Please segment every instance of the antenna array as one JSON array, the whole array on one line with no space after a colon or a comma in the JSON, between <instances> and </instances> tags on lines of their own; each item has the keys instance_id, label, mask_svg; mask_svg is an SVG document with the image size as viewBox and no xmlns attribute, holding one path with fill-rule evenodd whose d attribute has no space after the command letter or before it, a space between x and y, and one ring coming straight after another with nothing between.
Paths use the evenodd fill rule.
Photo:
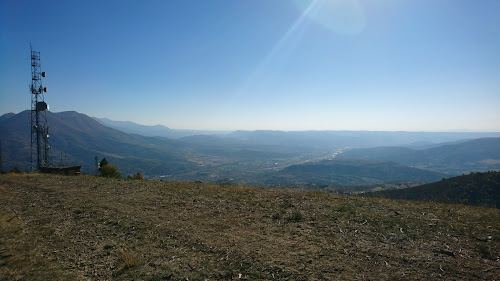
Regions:
<instances>
[{"instance_id":1,"label":"antenna array","mask_svg":"<svg viewBox=\"0 0 500 281\"><path fill-rule=\"evenodd\" d=\"M31 95L31 117L30 121L31 129L31 152L30 171L39 170L43 167L47 167L49 164L49 151L50 147L49 130L49 124L48 126L46 111L50 108L44 100L44 95L47 91L47 88L42 86L42 82L41 78L45 76L45 72L41 72L40 56L40 52L35 51L34 52L30 44L31 58L31 78L32 78L30 87Z\"/></svg>"}]
</instances>

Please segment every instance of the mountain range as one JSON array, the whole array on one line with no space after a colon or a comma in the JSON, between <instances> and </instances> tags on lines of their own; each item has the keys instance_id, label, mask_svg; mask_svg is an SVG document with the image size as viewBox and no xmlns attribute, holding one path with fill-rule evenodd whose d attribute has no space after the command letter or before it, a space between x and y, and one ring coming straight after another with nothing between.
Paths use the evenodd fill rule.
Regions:
<instances>
[{"instance_id":1,"label":"mountain range","mask_svg":"<svg viewBox=\"0 0 500 281\"><path fill-rule=\"evenodd\" d=\"M228 139L236 141L240 144L255 145L266 145L319 147L323 148L330 147L343 147L347 146L357 148L375 147L384 146L402 146L415 149L427 149L448 144L452 144L474 139L489 137L500 137L500 133L496 132L491 133L481 132L410 132L398 131L394 132L380 131L278 131L266 130L246 131L242 130L234 131L215 131L183 130L171 129L163 125L147 126L128 121L115 121L105 118L100 118L92 117L105 126L119 130L126 133L153 137L157 136L175 139L192 136L215 136L214 142L219 142L224 139Z\"/></svg>"},{"instance_id":2,"label":"mountain range","mask_svg":"<svg viewBox=\"0 0 500 281\"><path fill-rule=\"evenodd\" d=\"M495 170L500 169L500 133L454 133L335 131L241 131L192 135L196 131L182 131L185 135L163 126L143 126L131 122L100 121L77 112L46 113L50 127L51 148L51 162L55 165L81 165L83 173L95 174L95 156L99 160L106 157L109 162L118 166L123 175L142 173L146 178L191 181L213 181L228 179L238 183L255 184L265 180L291 182L292 177L283 176L293 170L296 182L311 181L325 182L328 178L330 183L368 184L376 182L411 181L427 182L439 177L455 175L465 172ZM30 138L29 110L16 114L10 113L0 116L0 140L2 144L3 168L7 170L16 167L22 170L29 170ZM336 172L325 176L325 168L332 169L341 162L323 162L321 161L351 158L351 175ZM313 166L323 176L313 176L299 173L300 169L310 170ZM106 122L125 127L121 131L102 124ZM163 137L160 133L176 132L175 139ZM369 168L373 170L366 177L359 172ZM412 169L402 166L413 166L427 171ZM365 160L382 161L371 163ZM429 171L436 172L430 177ZM393 147L376 147L382 145Z\"/></svg>"},{"instance_id":3,"label":"mountain range","mask_svg":"<svg viewBox=\"0 0 500 281\"><path fill-rule=\"evenodd\" d=\"M52 164L61 164L82 165L82 172L89 173L95 173L95 155L100 159L106 157L112 163L120 167L125 174L140 172L148 174L158 173L163 174L170 174L189 167L189 163L185 161L183 149L185 145L175 140L127 134L115 129L104 126L88 116L75 112L67 112L55 113L47 112L47 118L50 126L51 158ZM30 145L30 122L29 111L25 111L18 114L3 117L0 126L0 135L2 139L4 168L15 167L24 170L29 169Z\"/></svg>"},{"instance_id":4,"label":"mountain range","mask_svg":"<svg viewBox=\"0 0 500 281\"><path fill-rule=\"evenodd\" d=\"M197 135L210 135L225 134L229 132L223 131L214 131L192 130L183 130L171 129L165 126L161 125L156 125L152 126L142 125L129 121L117 121L111 120L107 118L102 118L92 117L97 121L103 125L112 128L116 129L129 134L136 134L144 136L155 137L163 137L167 138L176 139L188 136Z\"/></svg>"},{"instance_id":5,"label":"mountain range","mask_svg":"<svg viewBox=\"0 0 500 281\"><path fill-rule=\"evenodd\" d=\"M339 156L339 158L393 161L404 165L456 175L473 171L479 171L500 170L500 138L486 138L442 144L441 146L420 150L404 147L381 147L349 150Z\"/></svg>"}]
</instances>

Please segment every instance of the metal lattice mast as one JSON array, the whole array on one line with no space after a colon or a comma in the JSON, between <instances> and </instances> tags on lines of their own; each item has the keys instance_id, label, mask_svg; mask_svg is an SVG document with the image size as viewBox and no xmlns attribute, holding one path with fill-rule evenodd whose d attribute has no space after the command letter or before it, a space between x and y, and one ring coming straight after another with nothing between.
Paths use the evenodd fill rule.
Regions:
<instances>
[{"instance_id":1,"label":"metal lattice mast","mask_svg":"<svg viewBox=\"0 0 500 281\"><path fill-rule=\"evenodd\" d=\"M49 125L48 125L46 112L49 108L44 99L44 92L47 92L47 88L43 88L41 78L45 76L45 72L41 72L40 56L40 52L33 51L30 44L31 58L31 77L32 79L30 87L31 93L31 152L30 171L36 170L40 170L41 167L47 167L49 164L49 151L50 147L49 134Z\"/></svg>"}]
</instances>

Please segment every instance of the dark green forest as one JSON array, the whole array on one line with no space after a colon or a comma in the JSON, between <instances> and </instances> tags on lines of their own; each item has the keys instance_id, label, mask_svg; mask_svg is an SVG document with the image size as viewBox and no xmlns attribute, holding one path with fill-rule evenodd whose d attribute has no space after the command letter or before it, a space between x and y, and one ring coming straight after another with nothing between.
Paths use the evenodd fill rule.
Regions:
<instances>
[{"instance_id":1,"label":"dark green forest","mask_svg":"<svg viewBox=\"0 0 500 281\"><path fill-rule=\"evenodd\" d=\"M426 184L421 186L405 189L364 193L361 195L368 197L380 197L394 199L416 200L429 201L444 203L465 204L469 205L493 207L500 208L500 171L491 171L489 172L477 172L442 180L434 183Z\"/></svg>"}]
</instances>

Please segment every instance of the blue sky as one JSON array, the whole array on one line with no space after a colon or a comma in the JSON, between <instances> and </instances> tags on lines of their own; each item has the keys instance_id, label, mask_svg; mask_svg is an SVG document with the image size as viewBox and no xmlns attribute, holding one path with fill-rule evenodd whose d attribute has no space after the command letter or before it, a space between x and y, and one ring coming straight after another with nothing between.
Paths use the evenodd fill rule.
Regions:
<instances>
[{"instance_id":1,"label":"blue sky","mask_svg":"<svg viewBox=\"0 0 500 281\"><path fill-rule=\"evenodd\" d=\"M309 130L500 131L500 1L427 0L261 0L81 1L23 1L5 0L0 2L0 114L25 110L30 107L30 70L29 45L41 52L42 70L48 73L42 84L50 89L45 99L53 112L74 110L91 116L130 121L148 125L161 124L177 129L246 130L266 129L283 130Z\"/></svg>"}]
</instances>

